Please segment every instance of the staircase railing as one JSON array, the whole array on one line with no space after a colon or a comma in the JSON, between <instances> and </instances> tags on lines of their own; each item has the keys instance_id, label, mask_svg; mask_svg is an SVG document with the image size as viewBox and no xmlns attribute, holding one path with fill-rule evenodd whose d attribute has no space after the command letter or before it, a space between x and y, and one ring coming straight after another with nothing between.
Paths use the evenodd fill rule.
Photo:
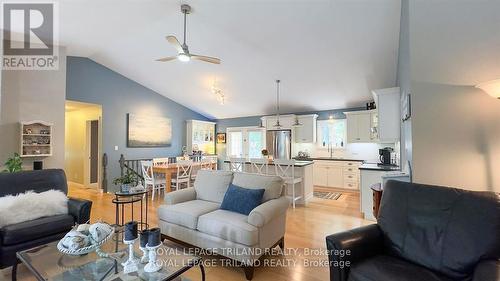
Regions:
<instances>
[{"instance_id":1,"label":"staircase railing","mask_svg":"<svg viewBox=\"0 0 500 281\"><path fill-rule=\"evenodd\" d=\"M140 180L143 181L144 179L142 172L141 161L150 161L153 159L125 159L124 155L122 153L119 160L120 168L120 172L122 177L126 174L131 174L135 176Z\"/></svg>"}]
</instances>

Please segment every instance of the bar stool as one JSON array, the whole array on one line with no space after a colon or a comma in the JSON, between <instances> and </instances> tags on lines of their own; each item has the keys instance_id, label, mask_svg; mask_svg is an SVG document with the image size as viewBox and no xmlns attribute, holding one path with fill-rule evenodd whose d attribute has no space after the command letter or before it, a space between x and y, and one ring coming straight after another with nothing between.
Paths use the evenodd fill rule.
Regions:
<instances>
[{"instance_id":1,"label":"bar stool","mask_svg":"<svg viewBox=\"0 0 500 281\"><path fill-rule=\"evenodd\" d=\"M230 171L235 172L244 172L244 166L246 162L246 158L237 158L231 157L229 161Z\"/></svg>"},{"instance_id":2,"label":"bar stool","mask_svg":"<svg viewBox=\"0 0 500 281\"><path fill-rule=\"evenodd\" d=\"M275 159L274 162L276 175L280 176L284 181L286 185L292 185L292 204L295 209L295 202L303 197L301 196L296 196L296 192L295 187L296 184L302 182L302 177L295 177L295 160Z\"/></svg>"},{"instance_id":3,"label":"bar stool","mask_svg":"<svg viewBox=\"0 0 500 281\"><path fill-rule=\"evenodd\" d=\"M269 173L268 168L268 159L266 158L250 158L249 161L251 165L252 173L255 173L261 175L266 175Z\"/></svg>"}]
</instances>

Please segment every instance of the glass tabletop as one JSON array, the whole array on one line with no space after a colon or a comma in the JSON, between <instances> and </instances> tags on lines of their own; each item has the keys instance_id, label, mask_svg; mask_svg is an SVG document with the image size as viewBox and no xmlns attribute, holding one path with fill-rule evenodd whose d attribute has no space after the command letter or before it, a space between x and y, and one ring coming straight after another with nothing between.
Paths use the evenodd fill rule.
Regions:
<instances>
[{"instance_id":1,"label":"glass tabletop","mask_svg":"<svg viewBox=\"0 0 500 281\"><path fill-rule=\"evenodd\" d=\"M116 191L114 194L117 196L129 196L142 195L147 193L149 191L147 190L142 190L140 191Z\"/></svg>"},{"instance_id":2,"label":"glass tabletop","mask_svg":"<svg viewBox=\"0 0 500 281\"><path fill-rule=\"evenodd\" d=\"M126 245L121 242L117 242L111 239L100 248L107 253L113 253L111 258L101 258L94 252L81 256L71 256L63 254L57 250L57 242L54 242L23 251L17 253L18 258L23 262L38 280L58 281L69 280L99 280L114 281L145 280L158 281L177 280L177 277L192 267L199 265L201 258L190 254L186 252L181 248L174 245L163 243L157 250L158 262L162 265L162 269L158 272L152 273L146 273L143 269L146 264L138 264L139 270L140 271L124 275L121 263L128 259L126 252ZM140 258L143 252L138 249L138 241L135 246L135 257Z\"/></svg>"}]
</instances>

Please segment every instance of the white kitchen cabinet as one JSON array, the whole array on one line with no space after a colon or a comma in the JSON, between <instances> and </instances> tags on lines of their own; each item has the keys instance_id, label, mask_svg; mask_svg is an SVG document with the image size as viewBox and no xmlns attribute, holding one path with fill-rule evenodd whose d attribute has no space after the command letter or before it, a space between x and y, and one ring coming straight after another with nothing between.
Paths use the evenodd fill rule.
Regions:
<instances>
[{"instance_id":1,"label":"white kitchen cabinet","mask_svg":"<svg viewBox=\"0 0 500 281\"><path fill-rule=\"evenodd\" d=\"M357 190L359 187L359 173L358 166L362 163L360 162L325 160L315 160L314 163L313 170L314 178L313 182L315 186L325 187L340 188L350 189Z\"/></svg>"},{"instance_id":2,"label":"white kitchen cabinet","mask_svg":"<svg viewBox=\"0 0 500 281\"><path fill-rule=\"evenodd\" d=\"M328 186L328 166L326 165L319 164L315 163L313 167L313 184L316 186L324 186L322 187Z\"/></svg>"},{"instance_id":3,"label":"white kitchen cabinet","mask_svg":"<svg viewBox=\"0 0 500 281\"><path fill-rule=\"evenodd\" d=\"M376 111L371 110L369 111L365 111L345 112L347 119L347 141L350 143L356 143L377 142L372 133L372 114Z\"/></svg>"},{"instance_id":4,"label":"white kitchen cabinet","mask_svg":"<svg viewBox=\"0 0 500 281\"><path fill-rule=\"evenodd\" d=\"M295 115L282 115L280 116L280 120L281 128L278 128L274 126L276 123L277 119L275 115L273 116L265 116L261 118L262 122L262 123L266 128L266 130L288 129L292 129L292 124L294 123L295 119Z\"/></svg>"},{"instance_id":5,"label":"white kitchen cabinet","mask_svg":"<svg viewBox=\"0 0 500 281\"><path fill-rule=\"evenodd\" d=\"M193 120L186 120L186 131L187 135L186 140L186 144L188 153L192 153L193 150L199 150L206 154L215 154L215 124L217 123L207 121Z\"/></svg>"},{"instance_id":6,"label":"white kitchen cabinet","mask_svg":"<svg viewBox=\"0 0 500 281\"><path fill-rule=\"evenodd\" d=\"M328 168L328 185L326 186L332 187L344 188L343 175L343 167L339 165L330 165Z\"/></svg>"},{"instance_id":7,"label":"white kitchen cabinet","mask_svg":"<svg viewBox=\"0 0 500 281\"><path fill-rule=\"evenodd\" d=\"M377 129L379 142L386 143L391 143L399 141L400 135L401 118L400 107L400 90L399 86L394 88L382 89L372 91L373 96L377 107L378 123Z\"/></svg>"},{"instance_id":8,"label":"white kitchen cabinet","mask_svg":"<svg viewBox=\"0 0 500 281\"><path fill-rule=\"evenodd\" d=\"M294 127L294 139L296 143L316 143L316 137L317 119L318 115L314 114L310 115L301 115L296 117L298 121L303 126Z\"/></svg>"}]
</instances>

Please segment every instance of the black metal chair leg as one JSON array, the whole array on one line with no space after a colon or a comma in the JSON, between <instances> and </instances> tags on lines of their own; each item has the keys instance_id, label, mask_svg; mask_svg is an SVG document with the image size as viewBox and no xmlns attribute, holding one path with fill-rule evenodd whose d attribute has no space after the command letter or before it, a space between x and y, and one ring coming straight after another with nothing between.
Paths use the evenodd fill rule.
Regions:
<instances>
[{"instance_id":1,"label":"black metal chair leg","mask_svg":"<svg viewBox=\"0 0 500 281\"><path fill-rule=\"evenodd\" d=\"M200 267L202 281L205 281L205 271L203 265L203 261L200 261L199 267Z\"/></svg>"},{"instance_id":2,"label":"black metal chair leg","mask_svg":"<svg viewBox=\"0 0 500 281\"><path fill-rule=\"evenodd\" d=\"M18 267L17 261L12 267L12 271L11 275L12 273L11 277L12 281L16 281L17 279L17 265Z\"/></svg>"}]
</instances>

